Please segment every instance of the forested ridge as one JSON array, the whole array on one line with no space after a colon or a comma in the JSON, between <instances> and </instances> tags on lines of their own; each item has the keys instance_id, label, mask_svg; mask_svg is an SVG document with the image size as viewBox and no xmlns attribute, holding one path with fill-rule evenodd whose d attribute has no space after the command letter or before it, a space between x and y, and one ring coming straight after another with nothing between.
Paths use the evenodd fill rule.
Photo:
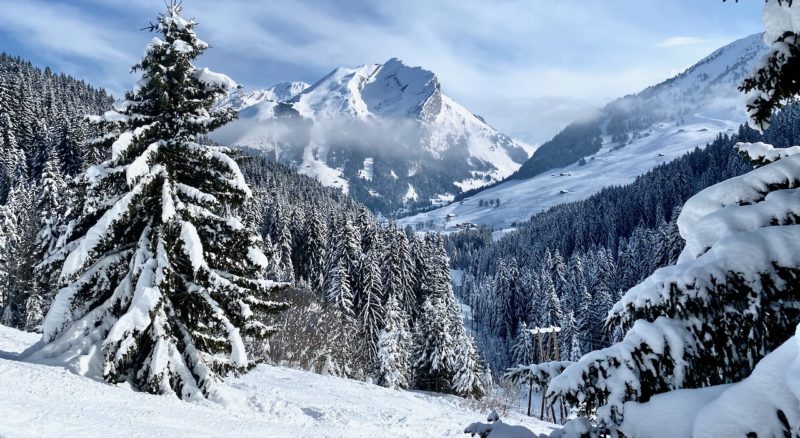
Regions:
<instances>
[{"instance_id":1,"label":"forested ridge","mask_svg":"<svg viewBox=\"0 0 800 438\"><path fill-rule=\"evenodd\" d=\"M270 316L270 347L250 340L245 344L251 359L353 378L370 379L382 385L400 389L417 388L477 396L483 393L482 365L470 338L465 334L449 279L441 238L412 235L390 224L380 224L370 211L337 189L324 187L318 182L270 159L231 152L231 157L237 161L252 197L228 210L261 236L256 245L266 258L264 278L293 287L276 289L274 298L285 309ZM63 283L61 268L76 245L68 242L98 217L92 210L114 200L93 187L106 171L102 163L117 156L128 118L102 89L96 89L81 81L38 68L20 58L2 55L0 62L0 139L4 152L0 180L3 196L0 200L0 319L4 325L35 331L47 330L44 318ZM160 30L181 32L181 19L167 16ZM200 131L196 137L200 147L223 150ZM184 196L198 196L198 192L179 186ZM203 50L203 41L196 40L197 50ZM144 386L143 390L159 391L158 387Z\"/></svg>"},{"instance_id":2,"label":"forested ridge","mask_svg":"<svg viewBox=\"0 0 800 438\"><path fill-rule=\"evenodd\" d=\"M566 360L608 345L615 339L615 332L605 327L605 316L622 294L646 278L655 270L675 263L684 245L676 223L683 202L703 189L719 182L748 172L753 167L732 147L738 142L762 141L781 146L788 146L800 142L800 106L790 105L774 117L772 128L761 134L743 125L734 136L720 135L713 143L653 169L628 186L606 188L586 200L557 206L518 225L515 231L494 242L488 228L455 233L446 239L452 268L465 271L461 295L464 302L470 305L479 328L479 344L492 367L497 369L528 362L530 355L530 335L523 328L539 326L560 325L566 328L560 337L562 359Z\"/></svg>"}]
</instances>

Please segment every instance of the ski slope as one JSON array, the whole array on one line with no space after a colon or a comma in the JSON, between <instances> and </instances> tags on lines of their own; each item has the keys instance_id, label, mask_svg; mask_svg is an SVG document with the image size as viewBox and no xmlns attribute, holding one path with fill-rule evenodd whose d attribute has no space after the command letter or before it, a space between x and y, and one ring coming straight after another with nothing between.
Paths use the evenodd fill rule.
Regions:
<instances>
[{"instance_id":1,"label":"ski slope","mask_svg":"<svg viewBox=\"0 0 800 438\"><path fill-rule=\"evenodd\" d=\"M647 136L636 140L620 149L612 150L610 139L605 139L603 147L597 154L587 158L587 164L583 166L576 164L553 170L526 180L512 180L490 189L483 191L460 202L456 202L444 207L397 220L402 226L424 224L424 230L447 232L457 231L460 224L471 223L493 227L499 235L514 228L516 222L528 220L533 215L560 204L582 200L598 192L604 187L629 184L638 176L663 163L669 162L698 147L704 147L720 133L733 133L744 119L743 113L740 120L724 115L731 120L722 119L722 115L697 114L685 117L684 124L666 123L655 124L647 132ZM481 205L498 199L500 207Z\"/></svg>"},{"instance_id":2,"label":"ski slope","mask_svg":"<svg viewBox=\"0 0 800 438\"><path fill-rule=\"evenodd\" d=\"M224 404L209 402L196 403L184 402L170 396L158 396L134 392L122 386L113 386L75 375L61 368L15 361L16 355L37 341L38 335L22 332L0 325L0 437L66 436L97 437L114 436L137 437L170 436L214 437L223 436L250 437L424 437L464 436L463 431L468 424L485 419L486 413L472 410L467 401L458 397L407 391L394 391L363 382L325 376L285 368L261 365L243 377L227 379ZM522 424L537 433L549 433L552 427L536 420L517 415L503 419L507 424Z\"/></svg>"}]
</instances>

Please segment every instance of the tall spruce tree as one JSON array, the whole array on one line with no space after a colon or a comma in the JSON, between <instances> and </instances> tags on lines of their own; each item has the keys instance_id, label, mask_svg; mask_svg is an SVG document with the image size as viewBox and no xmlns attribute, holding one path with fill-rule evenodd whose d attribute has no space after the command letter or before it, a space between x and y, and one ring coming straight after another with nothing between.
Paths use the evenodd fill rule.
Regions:
<instances>
[{"instance_id":1,"label":"tall spruce tree","mask_svg":"<svg viewBox=\"0 0 800 438\"><path fill-rule=\"evenodd\" d=\"M397 228L392 223L385 231L385 239L384 256L382 262L382 274L384 290L384 296L394 296L398 301L407 315L414 318L416 311L417 298L411 285L412 281L410 277L412 272L411 261L408 244L405 233Z\"/></svg>"},{"instance_id":2,"label":"tall spruce tree","mask_svg":"<svg viewBox=\"0 0 800 438\"><path fill-rule=\"evenodd\" d=\"M452 364L454 371L452 382L452 391L458 395L478 399L486 393L483 378L484 371L480 364L480 359L476 349L471 339L465 334L457 337L455 348L455 357Z\"/></svg>"},{"instance_id":3,"label":"tall spruce tree","mask_svg":"<svg viewBox=\"0 0 800 438\"><path fill-rule=\"evenodd\" d=\"M349 274L345 260L341 258L337 258L333 266L326 275L326 286L325 295L326 299L333 307L337 311L345 318L352 321L355 316L353 301L353 294L351 278Z\"/></svg>"},{"instance_id":4,"label":"tall spruce tree","mask_svg":"<svg viewBox=\"0 0 800 438\"><path fill-rule=\"evenodd\" d=\"M27 180L28 175L25 151L20 147L15 132L17 130L9 112L0 115L0 151L2 151L0 158L2 167L0 177L0 202L5 203L11 190L16 186Z\"/></svg>"},{"instance_id":5,"label":"tall spruce tree","mask_svg":"<svg viewBox=\"0 0 800 438\"><path fill-rule=\"evenodd\" d=\"M62 167L63 174L71 176L75 176L79 174L83 167L85 158L82 151L83 133L79 124L64 119L59 135L58 141L56 145L56 152Z\"/></svg>"},{"instance_id":6,"label":"tall spruce tree","mask_svg":"<svg viewBox=\"0 0 800 438\"><path fill-rule=\"evenodd\" d=\"M446 306L442 297L434 295L425 299L415 325L414 336L414 375L415 388L440 392L449 392L451 385L453 365L455 341L451 335L446 314Z\"/></svg>"},{"instance_id":7,"label":"tall spruce tree","mask_svg":"<svg viewBox=\"0 0 800 438\"><path fill-rule=\"evenodd\" d=\"M40 332L43 319L55 294L58 279L49 262L50 257L55 253L58 246L59 228L64 210L66 184L63 179L58 155L53 150L45 164L37 189L37 198L34 204L38 217L36 222L37 232L34 244L31 249L30 268L33 273L33 279L26 303L25 330Z\"/></svg>"},{"instance_id":8,"label":"tall spruce tree","mask_svg":"<svg viewBox=\"0 0 800 438\"><path fill-rule=\"evenodd\" d=\"M390 295L387 300L386 306L385 324L379 335L378 350L378 360L377 383L388 388L399 389L406 389L410 387L412 375L411 366L411 357L412 339L408 323L408 317L405 313L399 301L394 295Z\"/></svg>"},{"instance_id":9,"label":"tall spruce tree","mask_svg":"<svg viewBox=\"0 0 800 438\"><path fill-rule=\"evenodd\" d=\"M513 340L510 353L511 355L511 363L514 365L525 365L533 363L534 357L534 350L532 334L526 323L523 321L518 326L517 334L515 336Z\"/></svg>"},{"instance_id":10,"label":"tall spruce tree","mask_svg":"<svg viewBox=\"0 0 800 438\"><path fill-rule=\"evenodd\" d=\"M133 69L142 74L135 90L127 93L125 101L94 121L116 126L109 160L89 168L83 176L88 186L84 207L65 239L72 250L63 262L60 278L62 286L44 321L42 341L25 354L31 360L62 363L75 372L115 383L126 382L135 389L155 393L172 393L185 400L217 396L217 376L246 370L250 365L245 348L245 339L264 339L273 329L264 319L283 306L268 297L275 286L263 279L268 260L259 248L260 239L229 212L252 195L229 148L197 144L197 137L225 124L234 116L230 110L213 109L214 102L236 83L226 77L191 63L209 47L195 35L196 22L180 17L182 7L173 1L149 28L160 35L148 44L144 58Z\"/></svg>"},{"instance_id":11,"label":"tall spruce tree","mask_svg":"<svg viewBox=\"0 0 800 438\"><path fill-rule=\"evenodd\" d=\"M11 327L24 328L25 324L26 302L30 295L33 283L33 266L35 262L32 256L34 251L38 224L32 187L25 182L11 189L7 205L12 213L9 218L12 224L5 256L7 277L5 284L1 286L6 296L0 317L0 323Z\"/></svg>"},{"instance_id":12,"label":"tall spruce tree","mask_svg":"<svg viewBox=\"0 0 800 438\"><path fill-rule=\"evenodd\" d=\"M324 223L320 218L318 212L312 211L307 216L305 226L302 232L303 239L300 243L300 248L298 252L301 260L297 267L300 277L308 283L311 290L321 296L323 295L324 273L326 254L325 247L326 235L326 231Z\"/></svg>"},{"instance_id":13,"label":"tall spruce tree","mask_svg":"<svg viewBox=\"0 0 800 438\"><path fill-rule=\"evenodd\" d=\"M356 288L358 299L356 303L357 321L360 336L359 355L365 365L370 368L375 368L378 352L379 335L384 323L384 311L382 303L382 289L380 268L378 263L377 256L374 251L369 251L362 260Z\"/></svg>"},{"instance_id":14,"label":"tall spruce tree","mask_svg":"<svg viewBox=\"0 0 800 438\"><path fill-rule=\"evenodd\" d=\"M278 262L279 281L293 283L295 279L295 270L292 259L292 237L289 231L288 225L284 222L280 227L280 231L278 233L278 238L275 242L274 251L275 249L275 257Z\"/></svg>"}]
</instances>

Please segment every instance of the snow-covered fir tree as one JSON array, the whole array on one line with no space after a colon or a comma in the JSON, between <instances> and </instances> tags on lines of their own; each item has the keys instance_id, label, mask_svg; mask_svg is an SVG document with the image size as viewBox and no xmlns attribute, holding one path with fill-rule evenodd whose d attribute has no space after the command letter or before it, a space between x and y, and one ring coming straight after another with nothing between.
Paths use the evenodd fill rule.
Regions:
<instances>
[{"instance_id":1,"label":"snow-covered fir tree","mask_svg":"<svg viewBox=\"0 0 800 438\"><path fill-rule=\"evenodd\" d=\"M302 239L298 242L299 250L294 252L299 255L299 260L297 264L298 274L300 278L307 281L311 290L321 295L324 282L324 269L326 256L325 247L325 239L326 231L324 223L320 218L316 211L312 211L307 217L305 226L302 232Z\"/></svg>"},{"instance_id":2,"label":"snow-covered fir tree","mask_svg":"<svg viewBox=\"0 0 800 438\"><path fill-rule=\"evenodd\" d=\"M277 280L292 283L295 278L295 269L292 260L292 237L287 226L284 222L280 227L274 242L275 259L277 263L276 269L279 273Z\"/></svg>"},{"instance_id":3,"label":"snow-covered fir tree","mask_svg":"<svg viewBox=\"0 0 800 438\"><path fill-rule=\"evenodd\" d=\"M384 324L384 317L385 311L382 304L382 290L380 266L375 251L370 251L362 258L355 294L355 308L357 315L357 325L359 332L359 355L366 364L375 364L378 356L379 342L379 336Z\"/></svg>"},{"instance_id":4,"label":"snow-covered fir tree","mask_svg":"<svg viewBox=\"0 0 800 438\"><path fill-rule=\"evenodd\" d=\"M414 386L420 389L455 393L460 395L478 397L482 395L484 390L481 378L483 371L472 340L466 333L461 320L461 314L452 288L443 241L440 236L427 235L424 246L428 261L426 279L428 285L414 325Z\"/></svg>"},{"instance_id":5,"label":"snow-covered fir tree","mask_svg":"<svg viewBox=\"0 0 800 438\"><path fill-rule=\"evenodd\" d=\"M402 230L398 230L395 225L390 225L386 231L384 241L384 256L382 262L382 275L385 297L394 296L398 301L407 315L413 318L416 313L416 307L417 299L412 288L411 269L412 264L409 251L408 242L405 234ZM427 279L420 279L420 281L427 281Z\"/></svg>"},{"instance_id":6,"label":"snow-covered fir tree","mask_svg":"<svg viewBox=\"0 0 800 438\"><path fill-rule=\"evenodd\" d=\"M412 375L411 360L411 352L412 340L408 322L408 317L394 295L390 295L385 305L386 311L384 319L385 324L379 335L378 350L377 384L395 389L406 389L410 387Z\"/></svg>"},{"instance_id":7,"label":"snow-covered fir tree","mask_svg":"<svg viewBox=\"0 0 800 438\"><path fill-rule=\"evenodd\" d=\"M467 335L462 335L457 337L455 348L455 358L453 364L454 372L452 380L452 392L461 396L475 398L480 398L486 393L485 384L483 381L483 370L478 353L471 339Z\"/></svg>"},{"instance_id":8,"label":"snow-covered fir tree","mask_svg":"<svg viewBox=\"0 0 800 438\"><path fill-rule=\"evenodd\" d=\"M366 254L379 248L380 243L378 240L378 236L375 223L373 217L365 207L360 207L357 220L358 228L360 230L361 242L361 251Z\"/></svg>"},{"instance_id":9,"label":"snow-covered fir tree","mask_svg":"<svg viewBox=\"0 0 800 438\"><path fill-rule=\"evenodd\" d=\"M346 261L342 258L337 258L331 262L332 265L326 274L325 278L326 282L325 289L325 295L326 299L337 312L344 318L351 320L355 317L353 301L353 292L350 274L348 271Z\"/></svg>"},{"instance_id":10,"label":"snow-covered fir tree","mask_svg":"<svg viewBox=\"0 0 800 438\"><path fill-rule=\"evenodd\" d=\"M33 266L35 262L31 255L35 252L38 223L34 195L31 185L24 183L12 188L8 197L6 222L5 227L7 235L5 244L4 264L3 268L5 281L0 287L5 296L0 321L5 325L15 327L24 327L26 318L26 304L30 295L34 280Z\"/></svg>"},{"instance_id":11,"label":"snow-covered fir tree","mask_svg":"<svg viewBox=\"0 0 800 438\"><path fill-rule=\"evenodd\" d=\"M559 297L558 297L555 284L549 276L545 272L542 276L542 288L544 296L544 300L539 318L539 322L542 327L558 326L562 319L563 314Z\"/></svg>"},{"instance_id":12,"label":"snow-covered fir tree","mask_svg":"<svg viewBox=\"0 0 800 438\"><path fill-rule=\"evenodd\" d=\"M573 346L573 341L577 339L577 323L573 312L570 310L563 313L560 321L558 325L561 330L558 336L559 346L559 351L561 355L560 360L572 360L571 357Z\"/></svg>"},{"instance_id":13,"label":"snow-covered fir tree","mask_svg":"<svg viewBox=\"0 0 800 438\"><path fill-rule=\"evenodd\" d=\"M414 386L420 389L440 392L444 392L449 389L452 373L453 365L452 361L455 357L454 340L449 332L448 321L444 313L445 307L442 297L432 296L425 299L416 322L414 334Z\"/></svg>"},{"instance_id":14,"label":"snow-covered fir tree","mask_svg":"<svg viewBox=\"0 0 800 438\"><path fill-rule=\"evenodd\" d=\"M567 360L574 362L578 361L583 355L583 349L582 344L579 339L579 334L574 334L571 339L569 354L569 358Z\"/></svg>"},{"instance_id":15,"label":"snow-covered fir tree","mask_svg":"<svg viewBox=\"0 0 800 438\"><path fill-rule=\"evenodd\" d=\"M16 127L11 118L11 113L4 113L0 115L0 145L2 152L2 185L0 185L0 200L6 202L11 190L27 180L29 173L27 167L27 161L25 152L19 145L15 131L17 131Z\"/></svg>"},{"instance_id":16,"label":"snow-covered fir tree","mask_svg":"<svg viewBox=\"0 0 800 438\"><path fill-rule=\"evenodd\" d=\"M526 323L524 321L519 324L516 336L514 337L510 352L511 356L511 363L517 365L522 365L532 363L534 362L534 352L533 337Z\"/></svg>"},{"instance_id":17,"label":"snow-covered fir tree","mask_svg":"<svg viewBox=\"0 0 800 438\"><path fill-rule=\"evenodd\" d=\"M85 157L82 147L84 140L84 133L80 125L65 120L61 122L61 128L55 148L61 167L62 174L73 176L79 174L84 167Z\"/></svg>"},{"instance_id":18,"label":"snow-covered fir tree","mask_svg":"<svg viewBox=\"0 0 800 438\"><path fill-rule=\"evenodd\" d=\"M197 144L197 137L224 124L234 116L230 111L211 109L216 99L236 84L227 77L191 63L209 47L195 35L196 22L180 17L181 6L173 2L149 29L159 34L147 47L143 60L133 68L142 74L136 89L126 94L126 100L93 121L113 127L110 159L88 169L82 177L88 184L84 208L66 236L68 252L60 274L61 288L43 323L43 340L25 356L32 360L64 363L75 372L114 382L126 382L136 389L156 393L173 393L184 400L216 396L217 375L245 370L250 366L244 341L263 339L273 331L266 317L283 306L268 297L274 286L264 279L268 259L259 248L260 239L229 212L250 197L250 191L228 148Z\"/></svg>"},{"instance_id":19,"label":"snow-covered fir tree","mask_svg":"<svg viewBox=\"0 0 800 438\"><path fill-rule=\"evenodd\" d=\"M595 345L600 340L593 337L597 332L598 321L595 320L595 313L592 306L592 297L585 288L581 300L581 305L576 322L576 339L579 343L580 350L586 352L596 350Z\"/></svg>"},{"instance_id":20,"label":"snow-covered fir tree","mask_svg":"<svg viewBox=\"0 0 800 438\"><path fill-rule=\"evenodd\" d=\"M35 209L39 216L36 224L38 233L29 259L31 263L30 267L33 272L33 280L30 292L26 302L25 328L30 331L41 331L41 323L57 290L58 276L49 261L58 248L59 229L66 206L66 187L61 170L59 156L53 151L45 165L36 191L38 196L35 205Z\"/></svg>"}]
</instances>

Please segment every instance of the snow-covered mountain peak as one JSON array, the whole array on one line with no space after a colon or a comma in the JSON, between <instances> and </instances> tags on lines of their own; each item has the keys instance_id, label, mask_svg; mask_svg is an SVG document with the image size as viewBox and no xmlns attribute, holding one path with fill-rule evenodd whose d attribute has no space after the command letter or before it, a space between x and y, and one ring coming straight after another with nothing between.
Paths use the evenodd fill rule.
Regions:
<instances>
[{"instance_id":1,"label":"snow-covered mountain peak","mask_svg":"<svg viewBox=\"0 0 800 438\"><path fill-rule=\"evenodd\" d=\"M338 68L290 99L282 102L265 101L245 107L233 106L242 109L237 120L214 133L215 139L223 143L247 147L274 155L277 160L296 164L300 172L315 176L324 184L339 187L375 210L384 213L393 213L401 209L425 208L450 200L460 192L498 181L512 174L529 156L533 149L498 132L479 117L442 93L440 82L434 73L421 67L410 67L395 57L384 63Z\"/></svg>"},{"instance_id":2,"label":"snow-covered mountain peak","mask_svg":"<svg viewBox=\"0 0 800 438\"><path fill-rule=\"evenodd\" d=\"M263 102L281 102L288 101L308 88L310 85L304 82L299 81L295 82L282 82L265 89L245 90L247 89L236 89L231 92L225 100L219 104L223 107L231 107L240 111Z\"/></svg>"},{"instance_id":3,"label":"snow-covered mountain peak","mask_svg":"<svg viewBox=\"0 0 800 438\"><path fill-rule=\"evenodd\" d=\"M354 117L364 120L375 118L387 118L394 119L413 118L429 122L435 117L441 107L441 97L439 81L433 73L420 67L410 67L395 57L383 64L368 64L353 68L341 67L334 70L302 93L293 99L299 112L306 117L314 116L324 118Z\"/></svg>"},{"instance_id":4,"label":"snow-covered mountain peak","mask_svg":"<svg viewBox=\"0 0 800 438\"><path fill-rule=\"evenodd\" d=\"M310 84L300 81L296 81L294 82L282 82L270 87L267 91L271 92L274 101L282 102L290 100L310 87Z\"/></svg>"},{"instance_id":5,"label":"snow-covered mountain peak","mask_svg":"<svg viewBox=\"0 0 800 438\"><path fill-rule=\"evenodd\" d=\"M384 117L395 118L413 117L422 120L431 120L437 114L441 107L441 94L439 81L433 73L420 67L409 67L397 58L393 58L378 68L365 84L361 94L371 113Z\"/></svg>"},{"instance_id":6,"label":"snow-covered mountain peak","mask_svg":"<svg viewBox=\"0 0 800 438\"><path fill-rule=\"evenodd\" d=\"M304 117L330 119L342 117L353 117L364 119L369 117L369 109L361 97L361 91L368 78L381 67L377 63L353 68L341 67L334 70L299 95L295 96L292 100L296 108Z\"/></svg>"}]
</instances>

